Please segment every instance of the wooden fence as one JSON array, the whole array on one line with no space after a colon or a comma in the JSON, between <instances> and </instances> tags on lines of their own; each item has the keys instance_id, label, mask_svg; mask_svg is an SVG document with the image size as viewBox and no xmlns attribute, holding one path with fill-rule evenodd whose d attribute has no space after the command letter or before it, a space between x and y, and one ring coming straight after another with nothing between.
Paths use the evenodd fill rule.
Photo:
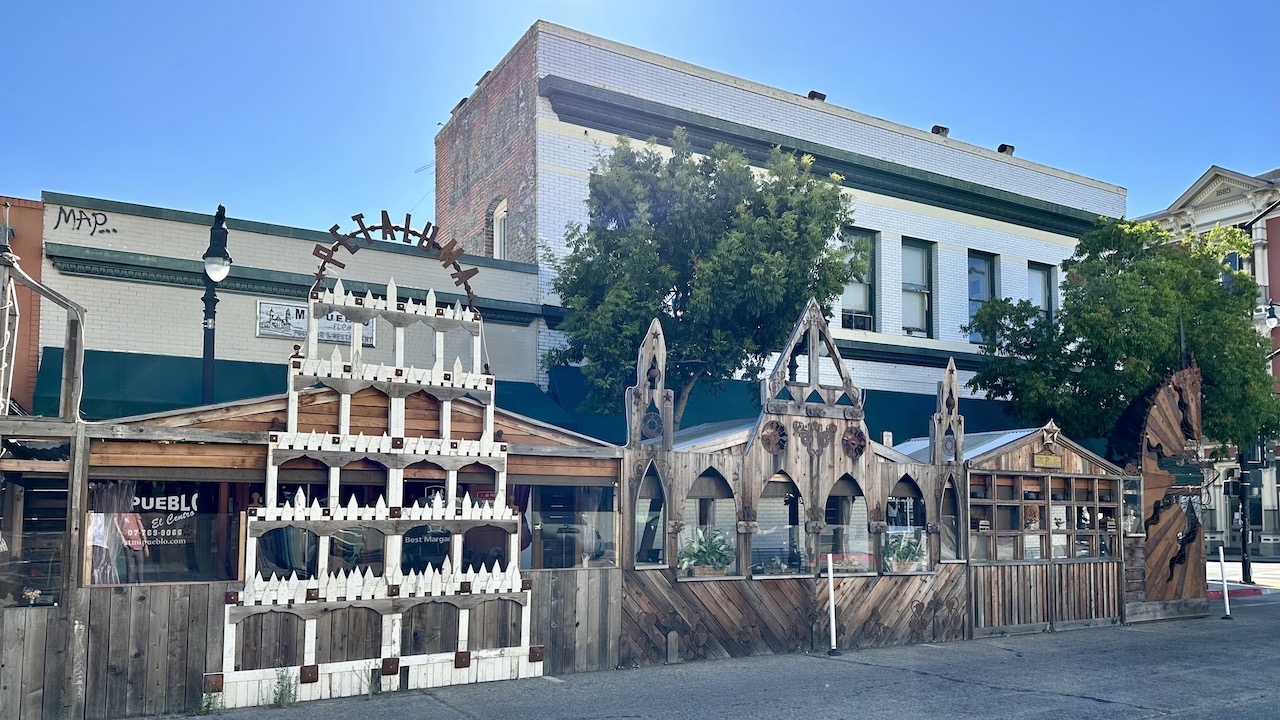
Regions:
<instances>
[{"instance_id":1,"label":"wooden fence","mask_svg":"<svg viewBox=\"0 0 1280 720\"><path fill-rule=\"evenodd\" d=\"M530 625L530 644L544 647L545 664L544 673L548 675L615 669L619 666L618 638L622 635L623 571L615 568L577 570L543 570L525 571L524 576L532 582L530 595L533 600Z\"/></svg>"},{"instance_id":2,"label":"wooden fence","mask_svg":"<svg viewBox=\"0 0 1280 720\"><path fill-rule=\"evenodd\" d=\"M1117 623L1121 620L1123 600L1123 581L1120 561L1099 562L1023 563L977 566L972 567L974 636L1043 631Z\"/></svg>"},{"instance_id":3,"label":"wooden fence","mask_svg":"<svg viewBox=\"0 0 1280 720\"><path fill-rule=\"evenodd\" d=\"M207 669L221 666L224 592L231 584L193 584L95 588L88 591L90 612L87 633L86 718L97 719L190 712L200 707L203 697L203 676ZM53 720L63 715L67 654L70 637L64 608L26 607L0 610L0 716L13 707L23 720Z\"/></svg>"}]
</instances>

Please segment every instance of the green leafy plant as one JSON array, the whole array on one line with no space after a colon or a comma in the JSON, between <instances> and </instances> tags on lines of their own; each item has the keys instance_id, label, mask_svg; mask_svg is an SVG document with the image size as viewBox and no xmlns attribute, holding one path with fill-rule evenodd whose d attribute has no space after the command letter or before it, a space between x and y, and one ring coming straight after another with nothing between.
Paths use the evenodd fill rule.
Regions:
<instances>
[{"instance_id":1,"label":"green leafy plant","mask_svg":"<svg viewBox=\"0 0 1280 720\"><path fill-rule=\"evenodd\" d=\"M734 547L729 544L724 533L717 529L705 531L701 528L696 528L693 536L680 551L678 559L678 568L682 571L687 571L696 566L707 566L720 570L729 566L734 560Z\"/></svg>"},{"instance_id":2,"label":"green leafy plant","mask_svg":"<svg viewBox=\"0 0 1280 720\"><path fill-rule=\"evenodd\" d=\"M288 670L282 668L277 671L276 678L276 686L272 706L278 708L284 708L291 707L297 703L297 684L291 675Z\"/></svg>"},{"instance_id":3,"label":"green leafy plant","mask_svg":"<svg viewBox=\"0 0 1280 720\"><path fill-rule=\"evenodd\" d=\"M924 548L920 539L913 534L891 534L886 539L884 549L885 562L890 568L909 565L913 563L918 563L924 559Z\"/></svg>"},{"instance_id":4,"label":"green leafy plant","mask_svg":"<svg viewBox=\"0 0 1280 720\"><path fill-rule=\"evenodd\" d=\"M220 713L225 709L222 693L204 692L200 706L195 709L194 714L202 716Z\"/></svg>"},{"instance_id":5,"label":"green leafy plant","mask_svg":"<svg viewBox=\"0 0 1280 720\"><path fill-rule=\"evenodd\" d=\"M840 177L820 175L813 158L774 150L758 174L744 154L724 144L697 148L682 128L671 132L669 154L654 141L642 146L621 139L610 154L603 156L589 178L588 222L567 228L568 256L546 258L558 273L553 285L568 313L558 329L566 335L566 345L543 356L547 367L589 361L582 370L589 394L582 408L609 413L620 409L624 389L635 380L636 350L654 318L660 319L667 344L665 387L674 390L673 423L679 428L688 398L696 385L713 392L727 379L761 372L770 353L781 347L810 297L816 299L827 313L850 279L867 273L871 242L854 231L850 196L841 191Z\"/></svg>"}]
</instances>

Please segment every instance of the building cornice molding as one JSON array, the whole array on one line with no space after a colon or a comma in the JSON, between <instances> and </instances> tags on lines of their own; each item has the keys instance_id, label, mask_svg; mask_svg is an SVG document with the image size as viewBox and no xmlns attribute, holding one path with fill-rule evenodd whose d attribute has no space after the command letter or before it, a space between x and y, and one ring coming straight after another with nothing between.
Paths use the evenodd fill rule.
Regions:
<instances>
[{"instance_id":1,"label":"building cornice molding","mask_svg":"<svg viewBox=\"0 0 1280 720\"><path fill-rule=\"evenodd\" d=\"M56 269L61 273L119 281L194 288L204 288L203 264L195 261L46 242L45 254ZM315 277L310 275L234 266L230 275L218 285L219 291L257 296L305 300ZM541 316L551 320L554 313L545 312L547 306L488 298L477 298L476 306L486 322L526 326ZM347 290L357 294L368 292L385 297L386 285L343 279ZM398 295L420 301L425 300L428 291L399 285ZM445 292L436 292L437 301L449 304L467 301L463 295Z\"/></svg>"},{"instance_id":2,"label":"building cornice molding","mask_svg":"<svg viewBox=\"0 0 1280 720\"><path fill-rule=\"evenodd\" d=\"M196 225L206 228L213 224L213 215L65 194L45 190L41 195L46 208L60 206ZM329 244L334 240L330 233L239 219L227 218L226 227L230 230ZM463 264L535 275L539 272L537 264L464 254L459 259ZM362 249L377 252L422 256L422 251L413 246L395 242L379 242L369 245L361 245ZM426 256L434 257L434 250Z\"/></svg>"},{"instance_id":3,"label":"building cornice molding","mask_svg":"<svg viewBox=\"0 0 1280 720\"><path fill-rule=\"evenodd\" d=\"M1095 227L1096 214L859 154L634 97L555 76L546 76L539 81L539 93L547 98L561 120L598 130L635 138L654 138L668 142L676 125L686 128L694 150L707 153L717 142L727 143L742 151L754 165L762 165L774 146L815 156L814 172L840 174L842 186L862 190L1076 238Z\"/></svg>"}]
</instances>

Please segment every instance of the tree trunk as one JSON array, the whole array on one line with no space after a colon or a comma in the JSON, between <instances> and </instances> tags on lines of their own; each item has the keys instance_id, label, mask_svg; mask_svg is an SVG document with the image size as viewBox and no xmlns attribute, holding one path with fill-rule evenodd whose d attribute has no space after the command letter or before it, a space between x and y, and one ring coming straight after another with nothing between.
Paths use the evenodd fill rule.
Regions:
<instances>
[{"instance_id":1,"label":"tree trunk","mask_svg":"<svg viewBox=\"0 0 1280 720\"><path fill-rule=\"evenodd\" d=\"M673 406L673 432L679 430L681 425L683 415L687 405L688 399L694 387L698 381L698 377L695 375L684 382L676 391Z\"/></svg>"}]
</instances>

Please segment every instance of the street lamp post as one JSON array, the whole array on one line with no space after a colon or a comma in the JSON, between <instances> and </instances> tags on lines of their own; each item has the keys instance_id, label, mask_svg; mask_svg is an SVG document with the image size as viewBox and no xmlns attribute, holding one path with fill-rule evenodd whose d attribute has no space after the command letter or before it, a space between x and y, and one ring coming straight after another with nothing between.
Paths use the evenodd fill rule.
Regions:
<instances>
[{"instance_id":1,"label":"street lamp post","mask_svg":"<svg viewBox=\"0 0 1280 720\"><path fill-rule=\"evenodd\" d=\"M205 292L203 296L204 309L203 334L203 368L201 403L206 405L213 402L215 345L215 323L217 298L216 287L229 273L232 263L232 259L227 250L227 242L228 232L225 227L225 208L219 204L211 229L209 245L203 256L203 263Z\"/></svg>"}]
</instances>

